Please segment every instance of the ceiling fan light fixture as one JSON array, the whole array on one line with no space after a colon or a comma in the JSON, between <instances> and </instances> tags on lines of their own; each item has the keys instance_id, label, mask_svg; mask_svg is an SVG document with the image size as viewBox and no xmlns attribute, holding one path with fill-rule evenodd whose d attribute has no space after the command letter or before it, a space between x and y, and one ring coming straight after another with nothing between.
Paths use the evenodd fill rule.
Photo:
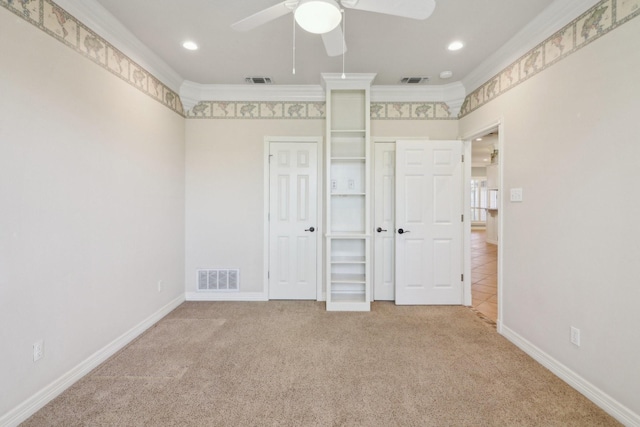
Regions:
<instances>
[{"instance_id":1,"label":"ceiling fan light fixture","mask_svg":"<svg viewBox=\"0 0 640 427\"><path fill-rule=\"evenodd\" d=\"M311 33L318 34L328 33L337 27L341 23L342 16L339 5L333 0L301 0L294 13L295 19L298 25L305 30Z\"/></svg>"}]
</instances>

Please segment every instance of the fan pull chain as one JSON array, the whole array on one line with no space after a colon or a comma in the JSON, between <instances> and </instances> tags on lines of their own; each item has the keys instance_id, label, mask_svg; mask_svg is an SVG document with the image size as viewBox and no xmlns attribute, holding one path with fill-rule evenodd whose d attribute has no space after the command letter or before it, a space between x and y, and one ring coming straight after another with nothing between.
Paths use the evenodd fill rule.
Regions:
<instances>
[{"instance_id":1,"label":"fan pull chain","mask_svg":"<svg viewBox=\"0 0 640 427\"><path fill-rule=\"evenodd\" d=\"M345 10L341 8L342 18L342 33L343 37L342 41L343 43L342 47L343 51L342 56L342 73L341 77L342 79L346 79L345 70L345 45L346 19Z\"/></svg>"},{"instance_id":2,"label":"fan pull chain","mask_svg":"<svg viewBox=\"0 0 640 427\"><path fill-rule=\"evenodd\" d=\"M293 57L292 62L293 60L292 74L295 75L296 73L295 65L296 47L296 25L295 16L292 12L293 20L293 50L292 55L293 53Z\"/></svg>"}]
</instances>

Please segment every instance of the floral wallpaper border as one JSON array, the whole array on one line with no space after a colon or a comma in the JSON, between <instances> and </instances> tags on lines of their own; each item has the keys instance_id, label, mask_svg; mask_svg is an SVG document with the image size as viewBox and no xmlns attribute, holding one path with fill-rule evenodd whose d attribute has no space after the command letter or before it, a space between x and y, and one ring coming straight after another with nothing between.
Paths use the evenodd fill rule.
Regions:
<instances>
[{"instance_id":1,"label":"floral wallpaper border","mask_svg":"<svg viewBox=\"0 0 640 427\"><path fill-rule=\"evenodd\" d=\"M640 15L640 0L602 0L563 28L528 52L468 95L466 97L460 111L459 118L464 117L509 90L561 60L621 25Z\"/></svg>"},{"instance_id":2,"label":"floral wallpaper border","mask_svg":"<svg viewBox=\"0 0 640 427\"><path fill-rule=\"evenodd\" d=\"M315 102L290 102L268 101L201 101L186 113L186 117L193 119L325 119L325 102L313 101Z\"/></svg>"},{"instance_id":3,"label":"floral wallpaper border","mask_svg":"<svg viewBox=\"0 0 640 427\"><path fill-rule=\"evenodd\" d=\"M173 91L147 71L90 29L51 0L0 0L0 7L7 9L89 59L177 113L184 116L184 110L178 94Z\"/></svg>"},{"instance_id":4,"label":"floral wallpaper border","mask_svg":"<svg viewBox=\"0 0 640 427\"><path fill-rule=\"evenodd\" d=\"M449 105L443 102L373 102L370 106L371 119L376 120L456 120L458 117L452 116Z\"/></svg>"},{"instance_id":5,"label":"floral wallpaper border","mask_svg":"<svg viewBox=\"0 0 640 427\"><path fill-rule=\"evenodd\" d=\"M192 119L322 119L326 118L325 109L325 102L267 102L255 101L251 102L237 101L201 101L186 113L186 117ZM449 107L445 102L377 102L370 105L371 119L376 120L456 120L451 115Z\"/></svg>"},{"instance_id":6,"label":"floral wallpaper border","mask_svg":"<svg viewBox=\"0 0 640 427\"><path fill-rule=\"evenodd\" d=\"M113 46L51 0L0 0L0 6L12 12L40 29L182 116L195 119L325 119L325 102L272 102L202 101L185 113L178 94L169 88L150 73ZM454 120L464 117L492 100L619 26L640 15L640 0L602 0L584 13L466 96L458 117L452 117L448 104L441 102L385 102L371 103L371 120Z\"/></svg>"}]
</instances>

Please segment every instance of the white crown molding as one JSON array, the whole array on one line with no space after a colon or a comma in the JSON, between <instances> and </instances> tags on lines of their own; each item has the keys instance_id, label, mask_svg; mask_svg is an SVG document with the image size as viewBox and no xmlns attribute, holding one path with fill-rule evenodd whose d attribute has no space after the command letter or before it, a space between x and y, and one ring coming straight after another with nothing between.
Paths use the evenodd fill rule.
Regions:
<instances>
[{"instance_id":1,"label":"white crown molding","mask_svg":"<svg viewBox=\"0 0 640 427\"><path fill-rule=\"evenodd\" d=\"M378 102L444 102L448 103L452 101L464 100L466 93L465 88L460 81L444 85L405 85L401 86L397 85L393 86L389 85L372 86L371 91L371 102Z\"/></svg>"},{"instance_id":2,"label":"white crown molding","mask_svg":"<svg viewBox=\"0 0 640 427\"><path fill-rule=\"evenodd\" d=\"M345 88L350 89L371 87L377 74L375 73L349 73L345 74L337 73L321 73L321 85L325 91L328 84L333 88Z\"/></svg>"},{"instance_id":3,"label":"white crown molding","mask_svg":"<svg viewBox=\"0 0 640 427\"><path fill-rule=\"evenodd\" d=\"M181 86L179 92L185 110L189 110L200 101L263 101L267 102L288 101L292 102L315 101L325 101L325 96L324 91L320 85L234 85L208 84L201 84L189 81L184 81Z\"/></svg>"},{"instance_id":4,"label":"white crown molding","mask_svg":"<svg viewBox=\"0 0 640 427\"><path fill-rule=\"evenodd\" d=\"M325 91L321 85L231 85L201 84L185 80L180 87L179 94L185 110L189 110L200 101L232 101L297 102L321 102L326 100ZM459 81L448 85L413 87L407 86L371 86L371 102L444 102L449 106L453 114L457 115L466 95L465 87ZM343 81L338 73L337 77L328 75L329 80L348 83L373 81L374 74L360 75L348 75Z\"/></svg>"},{"instance_id":5,"label":"white crown molding","mask_svg":"<svg viewBox=\"0 0 640 427\"><path fill-rule=\"evenodd\" d=\"M57 4L95 32L170 88L177 93L184 79L165 62L135 36L96 0L55 0Z\"/></svg>"},{"instance_id":6,"label":"white crown molding","mask_svg":"<svg viewBox=\"0 0 640 427\"><path fill-rule=\"evenodd\" d=\"M456 82L445 85L405 86L372 86L371 91L371 102L443 102L447 104L452 117L457 117L467 93L462 82Z\"/></svg>"},{"instance_id":7,"label":"white crown molding","mask_svg":"<svg viewBox=\"0 0 640 427\"><path fill-rule=\"evenodd\" d=\"M59 5L173 90L179 92L185 110L189 110L201 100L248 101L323 101L325 97L323 87L327 79L333 84L361 82L368 80L370 85L376 77L373 73L361 74L355 73L347 74L344 80L339 73L323 73L322 85L271 85L267 86L243 85L221 85L201 84L184 80L180 75L128 30L96 0L55 0ZM466 95L479 87L530 50L597 3L600 0L556 0L517 34L461 81L445 85L416 87L396 86L371 86L371 102L445 102L450 108L452 115L457 115Z\"/></svg>"},{"instance_id":8,"label":"white crown molding","mask_svg":"<svg viewBox=\"0 0 640 427\"><path fill-rule=\"evenodd\" d=\"M461 81L469 94L499 73L525 54L531 49L551 36L601 0L556 0L492 55L487 58Z\"/></svg>"}]
</instances>

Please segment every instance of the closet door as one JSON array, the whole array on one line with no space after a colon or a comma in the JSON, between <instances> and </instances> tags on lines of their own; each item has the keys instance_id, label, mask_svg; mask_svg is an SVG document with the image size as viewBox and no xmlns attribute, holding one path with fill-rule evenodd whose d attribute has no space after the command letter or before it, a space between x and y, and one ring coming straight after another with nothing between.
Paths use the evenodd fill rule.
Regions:
<instances>
[{"instance_id":1,"label":"closet door","mask_svg":"<svg viewBox=\"0 0 640 427\"><path fill-rule=\"evenodd\" d=\"M395 236L396 258L396 304L413 305L430 304L463 304L462 259L462 143L458 141L396 141L396 232Z\"/></svg>"},{"instance_id":2,"label":"closet door","mask_svg":"<svg viewBox=\"0 0 640 427\"><path fill-rule=\"evenodd\" d=\"M270 144L270 212L269 299L316 299L317 291L317 259L316 255L317 239L317 143L296 143L279 142Z\"/></svg>"},{"instance_id":3,"label":"closet door","mask_svg":"<svg viewBox=\"0 0 640 427\"><path fill-rule=\"evenodd\" d=\"M373 235L374 239L374 274L373 278L374 294L374 300L384 300L393 301L395 297L395 273L394 269L395 261L394 233L395 227L395 142L379 142L374 144L375 150L374 176L375 181Z\"/></svg>"}]
</instances>

